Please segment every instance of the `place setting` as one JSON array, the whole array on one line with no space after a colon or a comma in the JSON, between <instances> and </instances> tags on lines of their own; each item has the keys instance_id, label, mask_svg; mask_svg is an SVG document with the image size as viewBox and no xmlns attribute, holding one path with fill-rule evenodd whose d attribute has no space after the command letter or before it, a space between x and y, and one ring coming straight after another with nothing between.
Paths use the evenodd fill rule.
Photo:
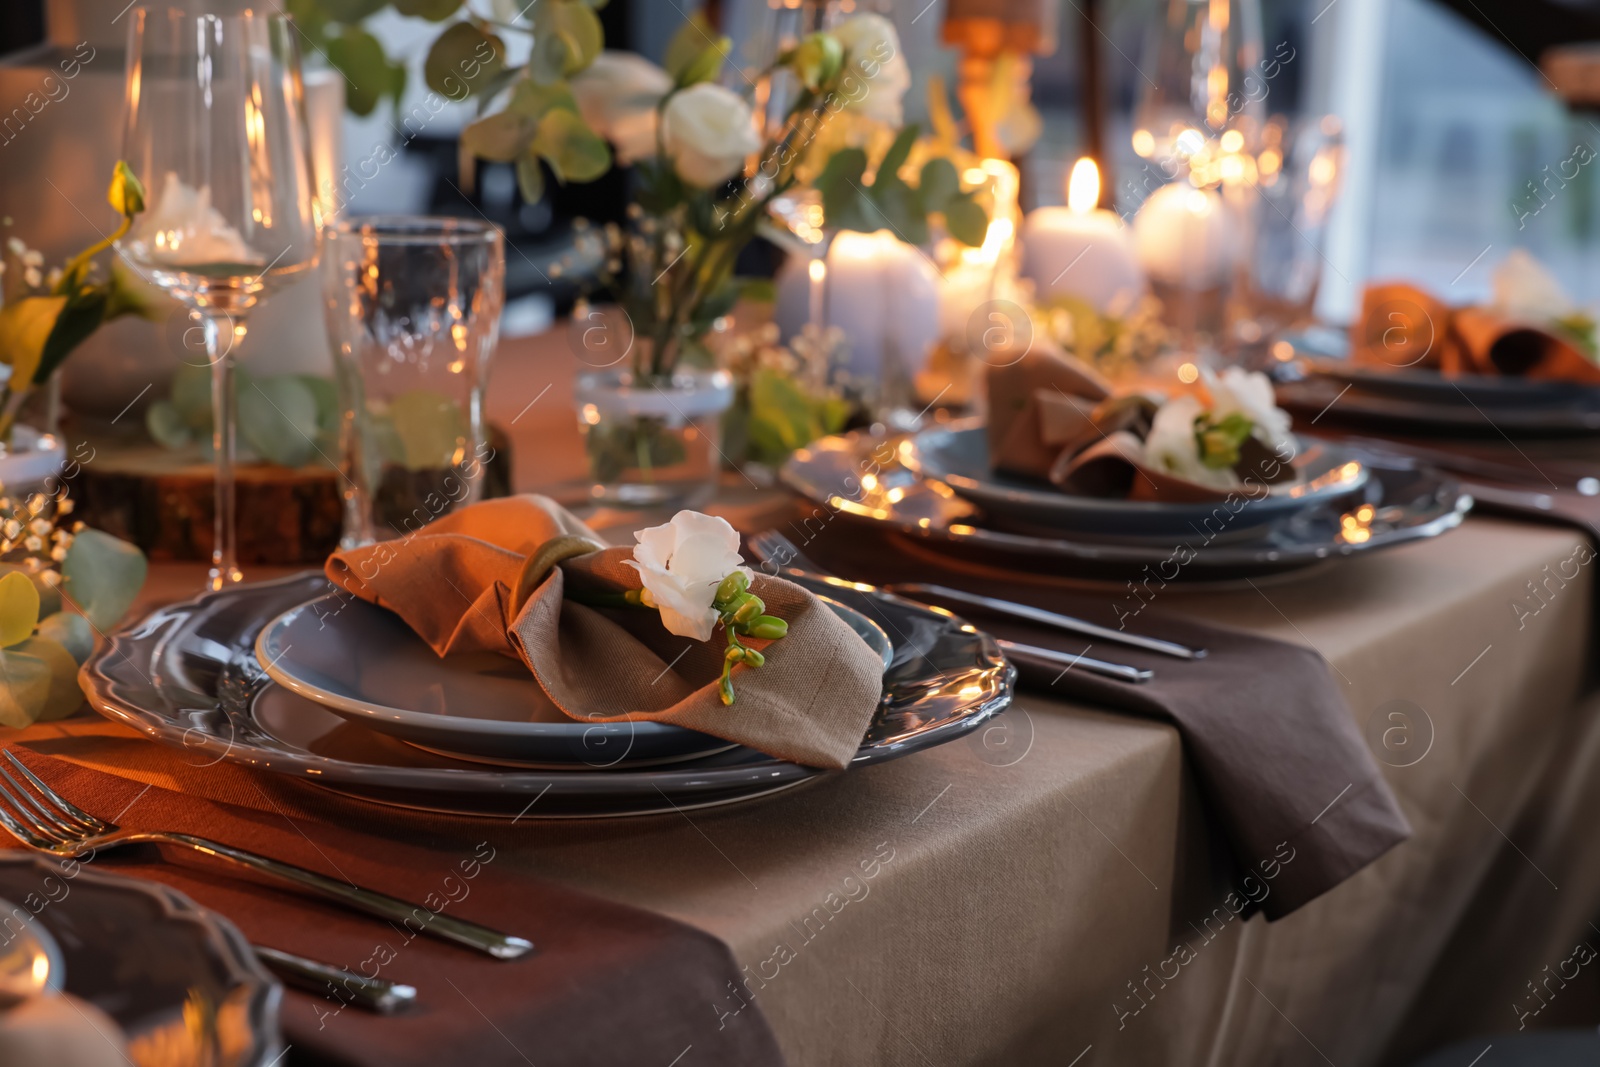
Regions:
<instances>
[{"instance_id":1,"label":"place setting","mask_svg":"<svg viewBox=\"0 0 1600 1067\"><path fill-rule=\"evenodd\" d=\"M387 1067L444 1063L768 1067L844 1064L1386 1064L1449 1067L1590 1062L1600 997L1576 971L1600 914L1600 871L1584 838L1600 775L1592 670L1600 417L1590 185L1578 147L1592 56L1549 41L1600 39L1600 21L1581 12L1334 8L1240 0L1134 8L959 0L931 4L728 1L663 12L643 0L304 0L273 6L23 0L0 34L0 143L22 140L0 182L0 1066Z\"/></svg>"}]
</instances>

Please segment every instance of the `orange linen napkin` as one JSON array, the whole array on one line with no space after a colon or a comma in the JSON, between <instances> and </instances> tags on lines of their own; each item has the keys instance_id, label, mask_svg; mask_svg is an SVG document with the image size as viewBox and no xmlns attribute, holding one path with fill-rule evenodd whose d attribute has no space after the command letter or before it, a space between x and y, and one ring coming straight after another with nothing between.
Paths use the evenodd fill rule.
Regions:
<instances>
[{"instance_id":1,"label":"orange linen napkin","mask_svg":"<svg viewBox=\"0 0 1600 1067\"><path fill-rule=\"evenodd\" d=\"M1600 385L1600 366L1586 356L1572 340L1541 324L1512 319L1483 307L1452 308L1417 287L1403 283L1370 284L1363 293L1361 314L1351 332L1353 360L1377 367L1437 369L1448 377L1463 374L1500 375Z\"/></svg>"},{"instance_id":2,"label":"orange linen napkin","mask_svg":"<svg viewBox=\"0 0 1600 1067\"><path fill-rule=\"evenodd\" d=\"M716 689L726 644L720 631L705 643L668 633L655 610L639 607L596 609L565 598L567 588L610 593L641 588L630 548L611 548L566 560L534 589L520 611L512 613L512 596L525 557L551 538L568 534L596 538L576 517L547 497L527 495L480 503L438 520L409 537L336 553L325 566L330 580L354 595L396 613L442 657L453 652L494 651L523 660L555 705L578 721L659 721L693 729L794 762L835 769L845 768L859 746L881 697L881 660L872 650L816 596L792 583L757 573L750 588L789 628L787 636L764 647L766 662L761 668L734 667L735 705L723 706Z\"/></svg>"}]
</instances>

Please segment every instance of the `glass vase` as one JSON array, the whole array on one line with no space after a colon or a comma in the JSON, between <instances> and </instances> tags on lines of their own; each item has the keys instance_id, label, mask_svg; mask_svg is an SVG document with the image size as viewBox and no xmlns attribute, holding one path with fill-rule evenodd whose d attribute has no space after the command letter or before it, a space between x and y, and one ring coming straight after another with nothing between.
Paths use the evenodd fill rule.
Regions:
<instances>
[{"instance_id":1,"label":"glass vase","mask_svg":"<svg viewBox=\"0 0 1600 1067\"><path fill-rule=\"evenodd\" d=\"M735 398L731 376L725 371L681 370L666 379L637 376L625 370L608 370L578 376L574 397L588 464L591 497L596 503L630 507L692 508L705 504L715 494L723 461L721 442L722 417Z\"/></svg>"}]
</instances>

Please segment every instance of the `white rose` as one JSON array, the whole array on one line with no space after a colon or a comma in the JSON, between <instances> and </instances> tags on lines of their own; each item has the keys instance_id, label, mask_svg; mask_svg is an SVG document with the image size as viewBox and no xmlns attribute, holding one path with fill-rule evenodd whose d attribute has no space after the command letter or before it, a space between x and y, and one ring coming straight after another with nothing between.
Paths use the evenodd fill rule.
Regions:
<instances>
[{"instance_id":1,"label":"white rose","mask_svg":"<svg viewBox=\"0 0 1600 1067\"><path fill-rule=\"evenodd\" d=\"M235 264L263 265L266 258L250 248L241 236L211 204L211 191L208 185L196 189L187 185L173 172L166 172L159 196L150 210L141 215L129 239L138 249L137 256L148 261L174 265Z\"/></svg>"},{"instance_id":2,"label":"white rose","mask_svg":"<svg viewBox=\"0 0 1600 1067\"><path fill-rule=\"evenodd\" d=\"M1233 488L1238 480L1231 470L1208 467L1202 461L1194 430L1195 420L1205 411L1196 397L1186 394L1167 401L1158 409L1144 443L1145 462L1153 468L1192 482L1224 489Z\"/></svg>"},{"instance_id":3,"label":"white rose","mask_svg":"<svg viewBox=\"0 0 1600 1067\"><path fill-rule=\"evenodd\" d=\"M847 18L831 31L845 50L845 70L840 82L840 91L851 107L869 118L898 127L903 123L902 98L912 84L912 73L903 55L895 27L889 19L879 14L865 13Z\"/></svg>"},{"instance_id":4,"label":"white rose","mask_svg":"<svg viewBox=\"0 0 1600 1067\"><path fill-rule=\"evenodd\" d=\"M1515 249L1496 267L1492 277L1493 306L1500 313L1510 318L1537 323L1544 323L1568 317L1580 310L1553 275L1534 257L1523 249Z\"/></svg>"},{"instance_id":5,"label":"white rose","mask_svg":"<svg viewBox=\"0 0 1600 1067\"><path fill-rule=\"evenodd\" d=\"M663 136L667 152L680 178L693 185L704 187L716 186L741 172L747 157L761 148L761 140L755 130L753 114L748 104L736 93L715 83L700 83L673 94L669 99L663 114Z\"/></svg>"},{"instance_id":6,"label":"white rose","mask_svg":"<svg viewBox=\"0 0 1600 1067\"><path fill-rule=\"evenodd\" d=\"M1254 423L1253 435L1271 450L1281 460L1288 460L1297 453L1296 443L1290 431L1291 416L1276 405L1274 392L1270 380L1262 372L1247 372L1237 367L1227 367L1218 378L1207 371L1206 384L1212 398L1212 415L1217 422L1236 412Z\"/></svg>"},{"instance_id":7,"label":"white rose","mask_svg":"<svg viewBox=\"0 0 1600 1067\"><path fill-rule=\"evenodd\" d=\"M659 610L664 627L673 634L701 641L710 640L719 615L712 606L717 588L727 575L737 570L752 578L751 570L744 566L739 551L739 535L725 519L686 510L678 512L668 524L637 531L633 560L625 561L639 572L643 587Z\"/></svg>"},{"instance_id":8,"label":"white rose","mask_svg":"<svg viewBox=\"0 0 1600 1067\"><path fill-rule=\"evenodd\" d=\"M657 152L657 108L661 99L672 89L673 81L664 69L635 53L607 50L595 58L591 65L572 78L570 83L580 114L588 126L612 144L619 163L630 164L653 155Z\"/></svg>"}]
</instances>

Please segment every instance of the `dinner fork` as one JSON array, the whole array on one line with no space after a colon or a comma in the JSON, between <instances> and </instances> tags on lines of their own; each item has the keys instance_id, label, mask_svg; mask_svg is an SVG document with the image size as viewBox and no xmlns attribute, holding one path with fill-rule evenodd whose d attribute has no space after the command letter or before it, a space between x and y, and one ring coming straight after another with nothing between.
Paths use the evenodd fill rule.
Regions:
<instances>
[{"instance_id":1,"label":"dinner fork","mask_svg":"<svg viewBox=\"0 0 1600 1067\"><path fill-rule=\"evenodd\" d=\"M1130 683L1143 683L1154 677L1154 672L1150 670L1057 651L994 637L1000 649L1013 659L1040 662L1067 670L1075 668ZM815 580L842 582L837 577L824 570L800 552L787 537L776 531L767 531L753 537L750 542L752 550L765 562L771 563L785 573ZM857 583L845 583L858 590L884 593L925 605L930 598L918 597L912 590L938 590L944 588L910 583L875 587ZM1076 623L1080 621L1046 612L1040 613ZM1003 601L995 601L1016 608L1037 610ZM1082 623L1086 627L1101 630L1088 623Z\"/></svg>"},{"instance_id":2,"label":"dinner fork","mask_svg":"<svg viewBox=\"0 0 1600 1067\"><path fill-rule=\"evenodd\" d=\"M452 917L298 867L189 834L155 831L126 830L81 810L46 784L8 749L2 755L37 790L37 798L2 764L0 771L0 824L28 848L59 857L77 858L104 848L140 843L178 845L244 867L351 908L393 922L412 923L419 932L472 948L498 959L516 959L533 950L533 943L459 918Z\"/></svg>"},{"instance_id":3,"label":"dinner fork","mask_svg":"<svg viewBox=\"0 0 1600 1067\"><path fill-rule=\"evenodd\" d=\"M924 583L888 583L878 589L924 603L942 604L947 602L976 607L1076 634L1186 660L1205 658L1207 650L1191 648L1178 643L1104 627L1082 619L1011 601L984 596L940 585ZM777 530L770 530L751 538L751 547L765 559L796 573L808 573L816 577L832 577L826 571L801 553L791 540Z\"/></svg>"}]
</instances>

